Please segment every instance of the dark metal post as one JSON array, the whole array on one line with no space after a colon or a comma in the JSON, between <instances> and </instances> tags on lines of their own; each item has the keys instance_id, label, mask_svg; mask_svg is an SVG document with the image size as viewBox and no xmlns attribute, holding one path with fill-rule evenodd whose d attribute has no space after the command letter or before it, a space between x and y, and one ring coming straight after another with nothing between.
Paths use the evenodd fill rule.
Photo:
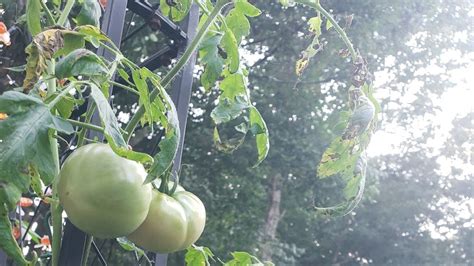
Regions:
<instances>
[{"instance_id":1,"label":"dark metal post","mask_svg":"<svg viewBox=\"0 0 474 266\"><path fill-rule=\"evenodd\" d=\"M59 263L61 265L69 265L73 266L81 264L82 255L84 251L86 242L86 234L81 231L67 220L64 231ZM102 22L101 30L110 37L113 42L118 46L120 46L127 5L127 0L116 0L112 1L109 1ZM113 55L103 48L99 48L97 54L103 56L108 59L113 59ZM93 139L95 136L102 140L103 136L93 131L88 131L88 138ZM91 123L96 124L100 124L100 118L97 112L92 117Z\"/></svg>"},{"instance_id":2,"label":"dark metal post","mask_svg":"<svg viewBox=\"0 0 474 266\"><path fill-rule=\"evenodd\" d=\"M196 53L194 53L179 75L173 83L172 99L177 109L180 128L180 133L181 137L177 153L174 162L173 173L177 173L180 168L183 149L188 112L193 82L193 74L196 58ZM186 46L181 47L179 52L181 55L195 37L199 20L199 9L197 5L193 4L187 18L181 25L187 35L187 41ZM167 266L167 254L161 254L157 253L155 257L155 266Z\"/></svg>"}]
</instances>

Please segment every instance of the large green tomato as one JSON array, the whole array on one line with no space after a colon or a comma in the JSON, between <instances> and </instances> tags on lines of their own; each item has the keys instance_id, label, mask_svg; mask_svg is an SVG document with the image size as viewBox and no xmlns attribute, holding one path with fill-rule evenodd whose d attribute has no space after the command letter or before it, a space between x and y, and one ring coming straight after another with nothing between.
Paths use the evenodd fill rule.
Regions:
<instances>
[{"instance_id":1,"label":"large green tomato","mask_svg":"<svg viewBox=\"0 0 474 266\"><path fill-rule=\"evenodd\" d=\"M169 253L185 249L195 242L200 236L204 229L206 217L206 213L204 205L198 197L178 186L176 191L171 197L158 191L154 190L149 212L147 217L143 223L138 229L128 236L128 239L147 250L162 253Z\"/></svg>"},{"instance_id":2,"label":"large green tomato","mask_svg":"<svg viewBox=\"0 0 474 266\"><path fill-rule=\"evenodd\" d=\"M137 229L147 216L152 196L150 184L143 185L146 175L146 171L142 165L134 161L123 158L115 154L108 144L89 144L79 148L70 155L64 163L59 175L58 190L60 202L72 223L80 229L87 233L100 238L113 238L127 235Z\"/></svg>"}]
</instances>

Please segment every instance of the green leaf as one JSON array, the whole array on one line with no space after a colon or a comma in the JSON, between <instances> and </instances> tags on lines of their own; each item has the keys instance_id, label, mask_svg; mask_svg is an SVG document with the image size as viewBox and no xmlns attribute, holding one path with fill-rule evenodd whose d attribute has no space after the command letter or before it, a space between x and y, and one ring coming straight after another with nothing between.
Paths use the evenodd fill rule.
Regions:
<instances>
[{"instance_id":1,"label":"green leaf","mask_svg":"<svg viewBox=\"0 0 474 266\"><path fill-rule=\"evenodd\" d=\"M76 16L76 21L77 25L92 25L98 27L100 26L101 8L98 0L83 0L82 5L82 7L77 17Z\"/></svg>"},{"instance_id":2,"label":"green leaf","mask_svg":"<svg viewBox=\"0 0 474 266\"><path fill-rule=\"evenodd\" d=\"M84 49L77 49L63 58L56 64L55 71L56 77L59 79L82 75L87 76L99 76L106 75L108 71L102 60L95 54L88 50Z\"/></svg>"},{"instance_id":3,"label":"green leaf","mask_svg":"<svg viewBox=\"0 0 474 266\"><path fill-rule=\"evenodd\" d=\"M105 34L101 32L99 28L92 25L81 25L83 26L79 26L74 29L77 33L83 35L86 41L87 41L94 45L95 47L99 47L100 41L111 42L111 41Z\"/></svg>"},{"instance_id":4,"label":"green leaf","mask_svg":"<svg viewBox=\"0 0 474 266\"><path fill-rule=\"evenodd\" d=\"M259 9L250 3L246 0L239 0L235 1L235 8L247 16L251 17L255 17L260 15L261 13L260 9Z\"/></svg>"},{"instance_id":5,"label":"green leaf","mask_svg":"<svg viewBox=\"0 0 474 266\"><path fill-rule=\"evenodd\" d=\"M219 55L218 50L218 45L222 39L222 35L210 35L208 34L203 41L200 46L199 55L201 62L205 67L203 74L201 76L201 82L205 89L208 90L213 87L215 83L220 76L223 69L224 59Z\"/></svg>"},{"instance_id":6,"label":"green leaf","mask_svg":"<svg viewBox=\"0 0 474 266\"><path fill-rule=\"evenodd\" d=\"M84 48L85 44L84 36L79 35L74 32L70 32L64 31L63 36L64 43L63 47L56 52L54 56L57 58L61 56L66 55L77 49Z\"/></svg>"},{"instance_id":7,"label":"green leaf","mask_svg":"<svg viewBox=\"0 0 474 266\"><path fill-rule=\"evenodd\" d=\"M317 172L319 178L324 178L338 174L344 177L352 172L358 157L359 153L350 154L352 150L356 144L355 141L344 140L340 137L336 137L332 142L323 154Z\"/></svg>"},{"instance_id":8,"label":"green leaf","mask_svg":"<svg viewBox=\"0 0 474 266\"><path fill-rule=\"evenodd\" d=\"M207 247L203 247L197 246L192 245L191 247L187 248L187 253L186 251L185 258L186 266L209 266L210 264L209 259L214 257L214 255L211 250Z\"/></svg>"},{"instance_id":9,"label":"green leaf","mask_svg":"<svg viewBox=\"0 0 474 266\"><path fill-rule=\"evenodd\" d=\"M145 254L144 250L141 249L137 247L134 243L130 241L127 238L123 237L119 237L121 238L116 238L117 243L125 250L128 251L136 251L139 257Z\"/></svg>"},{"instance_id":10,"label":"green leaf","mask_svg":"<svg viewBox=\"0 0 474 266\"><path fill-rule=\"evenodd\" d=\"M190 9L192 2L192 0L183 0L175 1L176 5L172 6L168 5L167 1L165 0L160 0L160 9L163 14L169 17L174 21L180 21L184 19L188 13Z\"/></svg>"},{"instance_id":11,"label":"green leaf","mask_svg":"<svg viewBox=\"0 0 474 266\"><path fill-rule=\"evenodd\" d=\"M327 20L326 23L326 29L327 31L333 27L333 25L330 20Z\"/></svg>"},{"instance_id":12,"label":"green leaf","mask_svg":"<svg viewBox=\"0 0 474 266\"><path fill-rule=\"evenodd\" d=\"M70 124L52 115L48 107L38 99L19 92L9 91L0 96L0 112L8 114L8 119L0 121L0 140L2 145L0 145L0 202L8 204L9 209L13 209L22 192L27 191L30 184L29 167L35 167L38 171L44 183L49 185L54 177L55 171L53 153L51 150L49 135L49 129L54 129L69 134L74 131Z\"/></svg>"},{"instance_id":13,"label":"green leaf","mask_svg":"<svg viewBox=\"0 0 474 266\"><path fill-rule=\"evenodd\" d=\"M0 247L7 255L20 265L28 265L30 262L25 259L23 255L21 250L12 234L12 227L9 218L8 212L8 208L2 203L0 206Z\"/></svg>"},{"instance_id":14,"label":"green leaf","mask_svg":"<svg viewBox=\"0 0 474 266\"><path fill-rule=\"evenodd\" d=\"M309 30L317 36L320 36L321 34L321 27L322 21L320 17L319 16L317 17L310 18L308 22L309 26Z\"/></svg>"},{"instance_id":15,"label":"green leaf","mask_svg":"<svg viewBox=\"0 0 474 266\"><path fill-rule=\"evenodd\" d=\"M238 9L234 8L229 13L226 17L225 19L227 27L231 29L231 30L234 34L238 44L240 44L241 41L243 37L249 35L250 31L250 24L246 16L241 12Z\"/></svg>"},{"instance_id":16,"label":"green leaf","mask_svg":"<svg viewBox=\"0 0 474 266\"><path fill-rule=\"evenodd\" d=\"M142 125L149 121L150 125L153 125L153 121L152 106L150 102L148 85L146 79L146 74L145 72L138 69L136 70L132 70L132 75L133 81L138 90L139 94L139 105L145 107L145 114L142 119Z\"/></svg>"},{"instance_id":17,"label":"green leaf","mask_svg":"<svg viewBox=\"0 0 474 266\"><path fill-rule=\"evenodd\" d=\"M255 257L246 252L232 252L231 254L233 258L233 259L225 263L224 266L237 266L246 265L258 266L262 266L266 265L264 264Z\"/></svg>"},{"instance_id":18,"label":"green leaf","mask_svg":"<svg viewBox=\"0 0 474 266\"><path fill-rule=\"evenodd\" d=\"M111 147L115 146L127 148L127 144L123 138L120 131L120 127L116 117L107 99L102 92L95 84L91 83L90 85L91 89L91 93L90 95L94 101L97 107L102 123L104 127L104 132L109 143L113 143Z\"/></svg>"},{"instance_id":19,"label":"green leaf","mask_svg":"<svg viewBox=\"0 0 474 266\"><path fill-rule=\"evenodd\" d=\"M250 126L251 130L256 138L256 143L258 154L258 159L256 163L253 167L257 166L265 159L268 154L269 149L270 145L269 140L268 129L265 122L262 117L259 111L255 107L251 107L249 116L250 120ZM260 129L258 131L254 130L256 128Z\"/></svg>"},{"instance_id":20,"label":"green leaf","mask_svg":"<svg viewBox=\"0 0 474 266\"><path fill-rule=\"evenodd\" d=\"M214 123L219 124L223 123L228 122L238 117L245 109L249 108L249 104L244 100L232 101L226 98L224 98L218 102L220 103L215 107L211 113L211 118L213 119ZM242 99L239 96L238 99Z\"/></svg>"},{"instance_id":21,"label":"green leaf","mask_svg":"<svg viewBox=\"0 0 474 266\"><path fill-rule=\"evenodd\" d=\"M224 50L226 51L227 55L227 59L229 63L229 71L230 73L234 73L238 71L240 65L240 61L238 47L237 41L235 37L233 32L228 28L225 28L225 33L222 39L221 44Z\"/></svg>"},{"instance_id":22,"label":"green leaf","mask_svg":"<svg viewBox=\"0 0 474 266\"><path fill-rule=\"evenodd\" d=\"M42 31L41 24L41 5L39 1L43 1L41 0L27 0L26 13L27 23L28 29L33 37Z\"/></svg>"},{"instance_id":23,"label":"green leaf","mask_svg":"<svg viewBox=\"0 0 474 266\"><path fill-rule=\"evenodd\" d=\"M247 94L247 90L244 77L242 73L236 73L226 76L224 79L220 84L220 88L222 92L221 97L226 98L232 100L236 99L237 96L241 95L245 95Z\"/></svg>"}]
</instances>

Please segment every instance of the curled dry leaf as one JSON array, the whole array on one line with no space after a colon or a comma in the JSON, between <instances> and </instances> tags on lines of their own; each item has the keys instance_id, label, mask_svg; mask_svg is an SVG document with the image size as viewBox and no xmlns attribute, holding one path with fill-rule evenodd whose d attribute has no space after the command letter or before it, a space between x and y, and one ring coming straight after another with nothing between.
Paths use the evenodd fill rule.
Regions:
<instances>
[{"instance_id":1,"label":"curled dry leaf","mask_svg":"<svg viewBox=\"0 0 474 266\"><path fill-rule=\"evenodd\" d=\"M8 115L5 113L0 112L0 121L4 120L8 118Z\"/></svg>"},{"instance_id":2,"label":"curled dry leaf","mask_svg":"<svg viewBox=\"0 0 474 266\"><path fill-rule=\"evenodd\" d=\"M7 46L11 45L10 37L10 33L9 33L7 28L5 24L4 23L0 21L0 43L2 43L6 45Z\"/></svg>"}]
</instances>

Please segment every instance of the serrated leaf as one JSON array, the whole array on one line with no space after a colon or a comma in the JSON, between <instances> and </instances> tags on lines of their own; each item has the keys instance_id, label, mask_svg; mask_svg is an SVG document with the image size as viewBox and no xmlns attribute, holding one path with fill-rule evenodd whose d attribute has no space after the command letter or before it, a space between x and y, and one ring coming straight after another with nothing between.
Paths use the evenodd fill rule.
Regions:
<instances>
[{"instance_id":1,"label":"serrated leaf","mask_svg":"<svg viewBox=\"0 0 474 266\"><path fill-rule=\"evenodd\" d=\"M152 125L153 125L153 121L152 106L150 102L148 85L146 80L146 76L142 75L141 72L144 72L138 69L136 70L132 70L132 78L135 85L139 93L139 104L140 106L144 106L145 110L145 115L144 115L142 120L142 124L145 124L147 122Z\"/></svg>"},{"instance_id":2,"label":"serrated leaf","mask_svg":"<svg viewBox=\"0 0 474 266\"><path fill-rule=\"evenodd\" d=\"M201 82L205 89L209 90L215 83L220 76L223 69L224 59L219 55L218 50L218 45L222 39L222 35L207 35L203 41L200 46L199 55L201 62L205 67L203 74L201 76Z\"/></svg>"},{"instance_id":3,"label":"serrated leaf","mask_svg":"<svg viewBox=\"0 0 474 266\"><path fill-rule=\"evenodd\" d=\"M102 76L107 75L108 71L102 60L95 54L88 50L84 49L77 49L72 52L57 62L55 69L55 74L58 79L62 79L81 75L86 76Z\"/></svg>"},{"instance_id":4,"label":"serrated leaf","mask_svg":"<svg viewBox=\"0 0 474 266\"><path fill-rule=\"evenodd\" d=\"M145 254L144 250L143 250L139 248L132 242L126 238L124 237L119 237L121 238L116 238L117 243L125 250L128 251L136 251L139 256L141 256Z\"/></svg>"},{"instance_id":5,"label":"serrated leaf","mask_svg":"<svg viewBox=\"0 0 474 266\"><path fill-rule=\"evenodd\" d=\"M233 258L233 259L225 263L224 266L237 266L246 265L259 266L263 266L265 265L261 262L254 256L246 252L232 252L231 254Z\"/></svg>"},{"instance_id":6,"label":"serrated leaf","mask_svg":"<svg viewBox=\"0 0 474 266\"><path fill-rule=\"evenodd\" d=\"M27 265L30 263L24 257L21 250L12 234L12 227L9 218L8 213L8 209L2 202L0 205L0 247L7 255L20 265Z\"/></svg>"},{"instance_id":7,"label":"serrated leaf","mask_svg":"<svg viewBox=\"0 0 474 266\"><path fill-rule=\"evenodd\" d=\"M249 35L250 31L250 24L247 18L243 13L238 10L234 8L229 13L226 17L225 19L227 27L234 33L236 40L239 45L243 37Z\"/></svg>"},{"instance_id":8,"label":"serrated leaf","mask_svg":"<svg viewBox=\"0 0 474 266\"><path fill-rule=\"evenodd\" d=\"M226 76L224 79L220 84L220 88L222 92L221 97L233 100L238 96L246 95L247 91L244 77L242 73L236 73Z\"/></svg>"},{"instance_id":9,"label":"serrated leaf","mask_svg":"<svg viewBox=\"0 0 474 266\"><path fill-rule=\"evenodd\" d=\"M260 9L259 9L250 3L246 0L239 0L235 1L235 8L244 14L249 17L255 17L260 15L261 13Z\"/></svg>"},{"instance_id":10,"label":"serrated leaf","mask_svg":"<svg viewBox=\"0 0 474 266\"><path fill-rule=\"evenodd\" d=\"M256 145L258 153L258 159L253 167L257 166L265 159L268 154L269 149L270 145L269 140L268 129L265 122L262 117L259 111L255 107L251 107L250 110L249 120L251 129L258 127L259 130L253 132L256 139Z\"/></svg>"},{"instance_id":11,"label":"serrated leaf","mask_svg":"<svg viewBox=\"0 0 474 266\"><path fill-rule=\"evenodd\" d=\"M41 24L41 5L39 1L42 1L40 0L27 0L26 12L26 16L28 29L33 37L42 31Z\"/></svg>"},{"instance_id":12,"label":"serrated leaf","mask_svg":"<svg viewBox=\"0 0 474 266\"><path fill-rule=\"evenodd\" d=\"M98 47L100 41L111 42L111 40L103 33L102 33L98 27L91 25L81 25L83 26L79 26L74 29L77 33L83 35L86 41L87 41L94 45L96 47Z\"/></svg>"},{"instance_id":13,"label":"serrated leaf","mask_svg":"<svg viewBox=\"0 0 474 266\"><path fill-rule=\"evenodd\" d=\"M327 31L333 27L333 23L332 25L331 21L327 20L326 23L326 29Z\"/></svg>"},{"instance_id":14,"label":"serrated leaf","mask_svg":"<svg viewBox=\"0 0 474 266\"><path fill-rule=\"evenodd\" d=\"M319 17L314 17L309 19L308 22L309 26L309 30L317 36L320 36L321 34L321 27L322 21L320 17L318 16Z\"/></svg>"},{"instance_id":15,"label":"serrated leaf","mask_svg":"<svg viewBox=\"0 0 474 266\"><path fill-rule=\"evenodd\" d=\"M187 251L185 257L186 266L209 266L210 264L209 259L213 259L214 255L210 249L206 247L202 247L194 246L194 245L188 248L187 247Z\"/></svg>"},{"instance_id":16,"label":"serrated leaf","mask_svg":"<svg viewBox=\"0 0 474 266\"><path fill-rule=\"evenodd\" d=\"M104 132L106 136L108 141L114 143L115 146L127 148L127 144L123 138L120 131L120 126L114 113L107 99L102 92L95 84L91 83L90 85L91 89L90 95L94 101L97 107L102 123L104 127Z\"/></svg>"},{"instance_id":17,"label":"serrated leaf","mask_svg":"<svg viewBox=\"0 0 474 266\"><path fill-rule=\"evenodd\" d=\"M188 13L190 9L192 2L192 0L184 0L176 1L176 5L172 6L168 5L167 1L165 0L160 0L160 9L163 14L169 17L174 21L180 21L184 19Z\"/></svg>"},{"instance_id":18,"label":"serrated leaf","mask_svg":"<svg viewBox=\"0 0 474 266\"><path fill-rule=\"evenodd\" d=\"M9 91L0 96L0 112L7 113L9 118L0 121L0 165L0 202L8 204L9 209L13 209L22 192L27 191L30 183L29 171L28 167L35 167L38 171L44 183L49 185L53 179L55 174L54 159L52 154L49 136L49 129L54 129L69 134L73 132L72 126L67 122L52 115L48 107L38 99L19 92Z\"/></svg>"},{"instance_id":19,"label":"serrated leaf","mask_svg":"<svg viewBox=\"0 0 474 266\"><path fill-rule=\"evenodd\" d=\"M239 54L237 41L235 36L233 32L228 28L225 28L225 33L222 39L221 44L227 55L227 59L229 63L229 73L233 73L237 72L239 68L240 62Z\"/></svg>"},{"instance_id":20,"label":"serrated leaf","mask_svg":"<svg viewBox=\"0 0 474 266\"><path fill-rule=\"evenodd\" d=\"M238 117L243 111L249 107L249 104L242 100L232 101L226 98L224 98L218 102L220 103L215 107L211 113L211 118L213 119L214 123L219 124L228 122Z\"/></svg>"},{"instance_id":21,"label":"serrated leaf","mask_svg":"<svg viewBox=\"0 0 474 266\"><path fill-rule=\"evenodd\" d=\"M100 23L101 11L102 13L101 8L98 0L83 0L81 9L77 17L76 16L76 21L77 25L92 25L96 27L99 27Z\"/></svg>"}]
</instances>

